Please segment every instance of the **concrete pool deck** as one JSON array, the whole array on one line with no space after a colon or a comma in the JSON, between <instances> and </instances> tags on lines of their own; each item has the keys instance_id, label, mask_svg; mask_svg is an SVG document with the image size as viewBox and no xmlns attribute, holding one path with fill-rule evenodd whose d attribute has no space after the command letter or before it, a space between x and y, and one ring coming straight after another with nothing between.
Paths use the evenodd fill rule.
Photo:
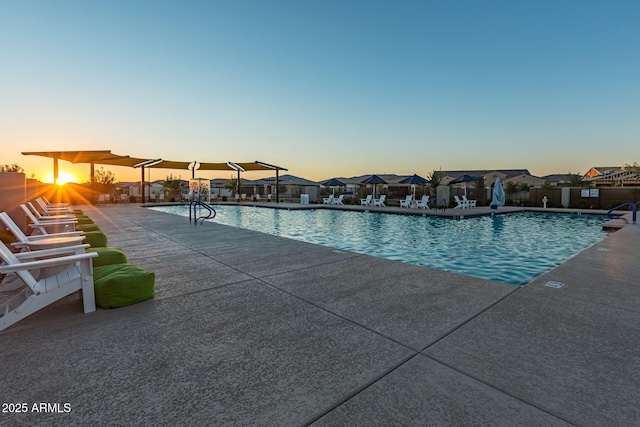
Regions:
<instances>
[{"instance_id":1,"label":"concrete pool deck","mask_svg":"<svg viewBox=\"0 0 640 427\"><path fill-rule=\"evenodd\" d=\"M156 295L153 300L125 308L82 314L80 298L74 294L0 333L3 403L28 403L29 413L0 413L0 425L326 425L573 425L586 426L640 424L640 261L640 225L628 225L526 286L519 287L328 248L213 223L193 226L185 218L133 206L81 207L108 235L110 245L122 247L131 262L156 273ZM33 403L60 403L60 413L33 413ZM544 286L549 281L565 283L560 289ZM65 413L63 403L70 403L71 412Z\"/></svg>"}]
</instances>

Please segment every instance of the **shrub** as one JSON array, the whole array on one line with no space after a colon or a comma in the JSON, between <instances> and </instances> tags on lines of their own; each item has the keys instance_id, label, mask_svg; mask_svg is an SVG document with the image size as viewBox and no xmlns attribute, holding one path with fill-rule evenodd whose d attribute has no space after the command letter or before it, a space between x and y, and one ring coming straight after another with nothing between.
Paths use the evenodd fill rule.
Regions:
<instances>
[{"instance_id":1,"label":"shrub","mask_svg":"<svg viewBox=\"0 0 640 427\"><path fill-rule=\"evenodd\" d=\"M617 200L615 200L613 201L604 208L608 210L609 210L621 205L624 202ZM628 210L628 207L627 208Z\"/></svg>"}]
</instances>

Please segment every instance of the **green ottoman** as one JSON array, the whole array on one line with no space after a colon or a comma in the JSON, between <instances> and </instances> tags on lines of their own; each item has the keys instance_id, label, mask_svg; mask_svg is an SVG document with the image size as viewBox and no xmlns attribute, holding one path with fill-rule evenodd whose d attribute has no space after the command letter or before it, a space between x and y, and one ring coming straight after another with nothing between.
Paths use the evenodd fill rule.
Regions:
<instances>
[{"instance_id":1,"label":"green ottoman","mask_svg":"<svg viewBox=\"0 0 640 427\"><path fill-rule=\"evenodd\" d=\"M93 273L96 304L102 308L115 308L122 307L138 303L153 298L154 294L155 274L132 264L113 264L94 268Z\"/></svg>"},{"instance_id":2,"label":"green ottoman","mask_svg":"<svg viewBox=\"0 0 640 427\"><path fill-rule=\"evenodd\" d=\"M107 247L107 236L100 231L88 231L83 234L85 237L84 243L90 244L89 245L94 248L99 247Z\"/></svg>"},{"instance_id":3,"label":"green ottoman","mask_svg":"<svg viewBox=\"0 0 640 427\"><path fill-rule=\"evenodd\" d=\"M103 266L108 265L119 264L123 264L127 262L126 254L122 250L121 248L115 247L97 247L87 249L86 252L96 252L100 255L98 257L92 258L93 266L94 268Z\"/></svg>"},{"instance_id":4,"label":"green ottoman","mask_svg":"<svg viewBox=\"0 0 640 427\"><path fill-rule=\"evenodd\" d=\"M76 224L74 228L78 231L83 231L87 232L92 231L101 231L101 230L98 225L94 224Z\"/></svg>"},{"instance_id":5,"label":"green ottoman","mask_svg":"<svg viewBox=\"0 0 640 427\"><path fill-rule=\"evenodd\" d=\"M77 224L81 225L90 224L94 224L93 220L91 218L83 216L76 216L77 222Z\"/></svg>"}]
</instances>

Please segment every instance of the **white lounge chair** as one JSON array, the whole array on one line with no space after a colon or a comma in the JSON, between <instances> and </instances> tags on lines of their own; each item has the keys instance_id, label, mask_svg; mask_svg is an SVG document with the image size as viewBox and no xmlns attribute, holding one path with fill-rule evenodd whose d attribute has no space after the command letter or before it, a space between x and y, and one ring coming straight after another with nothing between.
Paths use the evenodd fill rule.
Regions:
<instances>
[{"instance_id":1,"label":"white lounge chair","mask_svg":"<svg viewBox=\"0 0 640 427\"><path fill-rule=\"evenodd\" d=\"M46 221L37 219L34 215L25 204L21 204L20 206L31 221L30 227L37 229L41 234L57 233L63 231L75 231L75 224L77 223L77 219L53 220Z\"/></svg>"},{"instance_id":2,"label":"white lounge chair","mask_svg":"<svg viewBox=\"0 0 640 427\"><path fill-rule=\"evenodd\" d=\"M41 241L54 238L69 238L68 243L70 245L78 243L78 237L82 237L84 240L83 232L81 231L66 232L54 234L35 235L29 236L25 235L5 211L0 214L0 220L13 235L15 236L18 241L11 244L18 248L30 248L31 244L32 243ZM65 242L61 242L63 246Z\"/></svg>"},{"instance_id":3,"label":"white lounge chair","mask_svg":"<svg viewBox=\"0 0 640 427\"><path fill-rule=\"evenodd\" d=\"M323 198L323 204L333 204L334 200L334 197L332 193L329 197L325 198Z\"/></svg>"},{"instance_id":4,"label":"white lounge chair","mask_svg":"<svg viewBox=\"0 0 640 427\"><path fill-rule=\"evenodd\" d=\"M428 205L430 196L426 195L425 195L423 196L422 196L421 200L416 202L416 204L417 208L422 209L426 209L430 206Z\"/></svg>"},{"instance_id":5,"label":"white lounge chair","mask_svg":"<svg viewBox=\"0 0 640 427\"><path fill-rule=\"evenodd\" d=\"M361 199L361 206L371 206L372 204L372 195L367 195L365 199Z\"/></svg>"},{"instance_id":6,"label":"white lounge chair","mask_svg":"<svg viewBox=\"0 0 640 427\"><path fill-rule=\"evenodd\" d=\"M26 285L24 289L10 299L0 304L0 331L5 329L28 316L60 299L78 291L82 291L83 304L85 314L96 310L91 258L99 255L93 252L34 261L22 261L6 247L4 243L0 242L0 256L7 265L0 266L0 274L15 272ZM68 265L67 269L57 274L36 280L29 270L60 265ZM37 252L27 252L24 254L37 254Z\"/></svg>"},{"instance_id":7,"label":"white lounge chair","mask_svg":"<svg viewBox=\"0 0 640 427\"><path fill-rule=\"evenodd\" d=\"M466 203L468 208L475 208L477 204L477 201L475 200L471 200L467 199L467 196L462 196L462 200Z\"/></svg>"},{"instance_id":8,"label":"white lounge chair","mask_svg":"<svg viewBox=\"0 0 640 427\"><path fill-rule=\"evenodd\" d=\"M385 207L386 205L385 206L386 195L384 194L382 194L379 199L374 199L373 204L374 206Z\"/></svg>"},{"instance_id":9,"label":"white lounge chair","mask_svg":"<svg viewBox=\"0 0 640 427\"><path fill-rule=\"evenodd\" d=\"M58 208L63 207L67 207L70 205L67 203L52 203L46 198L47 197L43 195L40 197L48 207Z\"/></svg>"},{"instance_id":10,"label":"white lounge chair","mask_svg":"<svg viewBox=\"0 0 640 427\"><path fill-rule=\"evenodd\" d=\"M409 207L411 206L411 202L413 197L411 194L406 196L405 200L401 200L400 203L400 207L410 208Z\"/></svg>"},{"instance_id":11,"label":"white lounge chair","mask_svg":"<svg viewBox=\"0 0 640 427\"><path fill-rule=\"evenodd\" d=\"M35 199L37 204L42 208L43 214L48 215L72 214L72 209L66 206L60 206L52 207L54 206L49 206L39 197Z\"/></svg>"},{"instance_id":12,"label":"white lounge chair","mask_svg":"<svg viewBox=\"0 0 640 427\"><path fill-rule=\"evenodd\" d=\"M455 205L454 209L466 209L468 208L468 204L462 200L457 196L454 196L454 199L456 203L456 207Z\"/></svg>"},{"instance_id":13,"label":"white lounge chair","mask_svg":"<svg viewBox=\"0 0 640 427\"><path fill-rule=\"evenodd\" d=\"M344 195L340 194L338 198L334 198L333 203L333 204L338 205L343 205L344 203L343 204Z\"/></svg>"},{"instance_id":14,"label":"white lounge chair","mask_svg":"<svg viewBox=\"0 0 640 427\"><path fill-rule=\"evenodd\" d=\"M69 214L56 214L40 213L36 207L30 202L25 203L31 210L37 218L45 221L50 220L72 219L76 219L75 215Z\"/></svg>"}]
</instances>

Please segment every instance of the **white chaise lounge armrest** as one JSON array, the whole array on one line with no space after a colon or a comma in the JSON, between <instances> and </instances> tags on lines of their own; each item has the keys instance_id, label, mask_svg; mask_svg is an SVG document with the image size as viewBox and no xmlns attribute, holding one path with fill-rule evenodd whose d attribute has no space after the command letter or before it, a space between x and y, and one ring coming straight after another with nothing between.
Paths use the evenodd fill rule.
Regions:
<instances>
[{"instance_id":1,"label":"white chaise lounge armrest","mask_svg":"<svg viewBox=\"0 0 640 427\"><path fill-rule=\"evenodd\" d=\"M91 246L88 244L83 244L79 245L69 246L49 249L37 250L32 251L15 253L14 255L21 260L26 260L59 255L72 254L76 254L84 252L85 250Z\"/></svg>"},{"instance_id":2,"label":"white chaise lounge armrest","mask_svg":"<svg viewBox=\"0 0 640 427\"><path fill-rule=\"evenodd\" d=\"M18 264L6 265L0 266L0 273L5 273L21 271L66 264L77 262L92 258L98 256L98 252L91 252L82 254L52 258L34 261L22 262Z\"/></svg>"},{"instance_id":3,"label":"white chaise lounge armrest","mask_svg":"<svg viewBox=\"0 0 640 427\"><path fill-rule=\"evenodd\" d=\"M30 240L38 240L55 238L64 237L77 237L81 236L85 234L84 231L70 231L68 232L53 233L42 235L29 235L28 238Z\"/></svg>"}]
</instances>

